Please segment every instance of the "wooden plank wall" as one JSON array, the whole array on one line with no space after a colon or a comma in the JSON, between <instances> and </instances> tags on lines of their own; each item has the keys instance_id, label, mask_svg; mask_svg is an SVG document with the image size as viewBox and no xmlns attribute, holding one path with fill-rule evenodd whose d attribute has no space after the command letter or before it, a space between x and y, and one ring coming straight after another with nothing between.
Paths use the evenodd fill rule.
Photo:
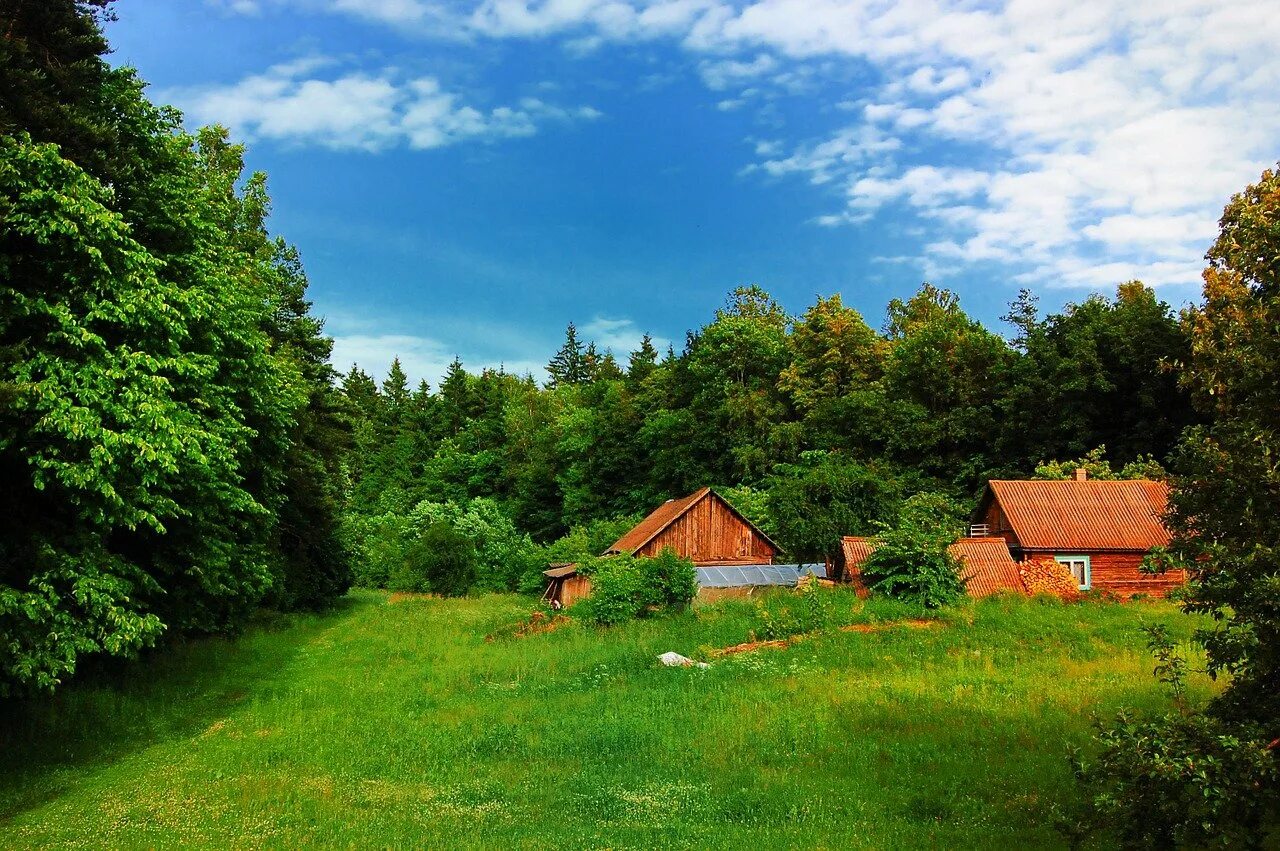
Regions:
<instances>
[{"instance_id":1,"label":"wooden plank wall","mask_svg":"<svg viewBox=\"0 0 1280 851\"><path fill-rule=\"evenodd\" d=\"M771 563L775 554L774 549L749 526L714 496L708 496L675 521L651 541L639 550L638 555L653 557L669 546L681 556L700 564L731 563L751 564Z\"/></svg>"},{"instance_id":2,"label":"wooden plank wall","mask_svg":"<svg viewBox=\"0 0 1280 851\"><path fill-rule=\"evenodd\" d=\"M1110 592L1123 597L1141 594L1164 598L1172 589L1186 583L1185 571L1174 571L1161 575L1150 575L1142 573L1139 568L1146 553L1121 553L1086 552L1070 554L1090 556L1091 583L1093 590ZM1054 560L1054 554L1044 553L1027 553L1026 561Z\"/></svg>"}]
</instances>

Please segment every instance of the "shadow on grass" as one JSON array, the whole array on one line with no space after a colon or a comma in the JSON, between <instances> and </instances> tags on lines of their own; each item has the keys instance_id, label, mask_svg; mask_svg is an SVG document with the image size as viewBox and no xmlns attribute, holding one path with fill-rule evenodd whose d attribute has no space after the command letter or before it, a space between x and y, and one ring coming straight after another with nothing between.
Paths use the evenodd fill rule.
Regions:
<instances>
[{"instance_id":1,"label":"shadow on grass","mask_svg":"<svg viewBox=\"0 0 1280 851\"><path fill-rule=\"evenodd\" d=\"M177 642L132 661L103 664L59 689L55 695L0 702L0 824L53 799L83 780L90 769L106 766L161 742L194 736L258 692L280 684L294 655L319 634L346 620L372 601L366 597L350 594L326 612L293 614L261 613L239 637L203 638Z\"/></svg>"}]
</instances>

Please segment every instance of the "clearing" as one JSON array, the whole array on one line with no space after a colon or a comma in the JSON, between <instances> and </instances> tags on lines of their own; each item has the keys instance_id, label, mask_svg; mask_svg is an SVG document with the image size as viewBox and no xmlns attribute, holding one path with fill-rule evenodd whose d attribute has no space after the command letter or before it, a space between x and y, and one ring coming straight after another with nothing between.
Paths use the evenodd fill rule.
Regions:
<instances>
[{"instance_id":1,"label":"clearing","mask_svg":"<svg viewBox=\"0 0 1280 851\"><path fill-rule=\"evenodd\" d=\"M780 647L722 656L707 670L659 667L656 657L668 649L690 655L747 641L756 618L751 604L730 601L696 612L603 630L576 625L522 638L506 637L531 602L515 595L444 601L356 591L333 614L264 620L239 639L198 641L75 683L54 697L13 708L0 724L0 846L173 846L614 847L995 847L1064 845L1052 825L1052 802L1078 795L1066 756L1067 746L1087 742L1092 717L1123 707L1165 708L1139 626L1160 620L1183 642L1196 622L1166 602L1062 604L1051 600L993 599L948 609L935 629L834 630ZM894 613L873 603L845 619L868 623ZM1191 693L1200 698L1211 686L1197 674Z\"/></svg>"}]
</instances>

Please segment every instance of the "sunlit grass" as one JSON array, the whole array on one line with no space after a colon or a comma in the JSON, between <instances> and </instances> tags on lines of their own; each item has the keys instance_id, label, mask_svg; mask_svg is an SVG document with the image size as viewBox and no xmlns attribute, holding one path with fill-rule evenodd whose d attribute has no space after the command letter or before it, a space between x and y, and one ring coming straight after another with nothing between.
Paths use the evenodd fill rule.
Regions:
<instances>
[{"instance_id":1,"label":"sunlit grass","mask_svg":"<svg viewBox=\"0 0 1280 851\"><path fill-rule=\"evenodd\" d=\"M390 603L384 594L360 592L336 613L263 624L237 640L197 642L113 673L111 685L80 682L52 699L12 709L1 730L4 768L0 783L0 844L7 846L218 846L581 847L747 846L962 847L1062 845L1051 824L1053 801L1078 795L1066 758L1067 746L1086 742L1092 716L1127 706L1164 709L1169 703L1154 680L1139 625L1160 620L1184 641L1194 624L1168 603L1081 604L1005 599L947 609L938 629L819 634L787 648L719 658L709 670L660 668L655 657L668 649L691 655L746 640L754 622L750 603L734 603L606 630L577 626L520 640L500 635L530 609L527 597L499 596L462 600L408 599ZM919 614L881 603L862 604L842 597L843 622ZM1210 685L1197 676L1192 691L1203 697Z\"/></svg>"}]
</instances>

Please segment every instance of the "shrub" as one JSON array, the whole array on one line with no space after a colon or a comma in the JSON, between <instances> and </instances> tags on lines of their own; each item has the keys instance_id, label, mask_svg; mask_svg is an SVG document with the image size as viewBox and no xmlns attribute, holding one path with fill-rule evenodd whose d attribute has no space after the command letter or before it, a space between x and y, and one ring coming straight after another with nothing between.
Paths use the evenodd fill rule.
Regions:
<instances>
[{"instance_id":1,"label":"shrub","mask_svg":"<svg viewBox=\"0 0 1280 851\"><path fill-rule=\"evenodd\" d=\"M475 551L477 571L475 585L477 589L487 591L511 591L520 587L522 575L528 565L530 555L537 549L528 535L519 532L511 519L496 501L486 498L477 498L463 502L420 502L409 514L409 521L415 529L421 531L438 522L445 522L470 541Z\"/></svg>"},{"instance_id":2,"label":"shrub","mask_svg":"<svg viewBox=\"0 0 1280 851\"><path fill-rule=\"evenodd\" d=\"M465 595L475 585L477 558L475 549L469 538L443 520L432 524L406 548L402 558L392 571L387 585L393 590L424 593L431 592L449 596Z\"/></svg>"},{"instance_id":3,"label":"shrub","mask_svg":"<svg viewBox=\"0 0 1280 851\"><path fill-rule=\"evenodd\" d=\"M833 589L824 588L819 583L811 581L799 585L793 593L767 595L757 603L756 615L760 625L757 635L768 640L775 640L823 629L831 625L834 612Z\"/></svg>"},{"instance_id":4,"label":"shrub","mask_svg":"<svg viewBox=\"0 0 1280 851\"><path fill-rule=\"evenodd\" d=\"M646 574L652 583L655 604L664 608L678 609L687 606L693 599L697 592L697 573L692 561L679 557L671 548L664 548L658 557L642 560Z\"/></svg>"},{"instance_id":5,"label":"shrub","mask_svg":"<svg viewBox=\"0 0 1280 851\"><path fill-rule=\"evenodd\" d=\"M579 562L579 571L592 578L592 595L576 606L586 619L601 625L613 625L655 612L683 608L689 604L696 592L696 571L692 563L668 549L655 558L638 558L626 555L593 558Z\"/></svg>"},{"instance_id":6,"label":"shrub","mask_svg":"<svg viewBox=\"0 0 1280 851\"><path fill-rule=\"evenodd\" d=\"M517 588L526 593L539 593L547 584L542 572L550 563L582 563L596 558L638 522L638 516L629 515L613 518L596 520L584 525L574 526L568 534L549 544L534 547L522 554L523 566Z\"/></svg>"},{"instance_id":7,"label":"shrub","mask_svg":"<svg viewBox=\"0 0 1280 851\"><path fill-rule=\"evenodd\" d=\"M862 568L862 577L870 589L890 597L919 604L928 608L935 608L954 601L964 593L964 586L959 576L957 563L948 550L959 534L956 506L945 495L923 492L905 501L896 527L885 527L879 538L879 543Z\"/></svg>"}]
</instances>

